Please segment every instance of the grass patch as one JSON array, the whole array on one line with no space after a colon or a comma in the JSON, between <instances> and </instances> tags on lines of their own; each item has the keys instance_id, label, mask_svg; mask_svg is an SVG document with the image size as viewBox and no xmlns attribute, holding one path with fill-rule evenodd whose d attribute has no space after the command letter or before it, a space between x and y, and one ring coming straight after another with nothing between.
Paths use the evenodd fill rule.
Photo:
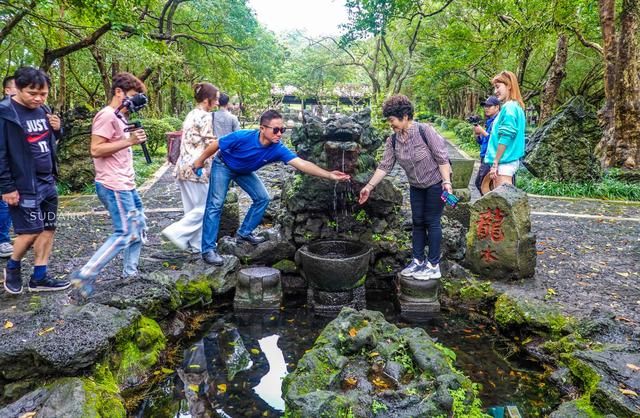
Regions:
<instances>
[{"instance_id":1,"label":"grass patch","mask_svg":"<svg viewBox=\"0 0 640 418\"><path fill-rule=\"evenodd\" d=\"M466 153L471 157L475 159L479 159L480 149L478 143L472 142L458 138L455 132L451 130L443 130L436 125L433 125L436 129L441 135Z\"/></svg>"},{"instance_id":2,"label":"grass patch","mask_svg":"<svg viewBox=\"0 0 640 418\"><path fill-rule=\"evenodd\" d=\"M578 197L592 198L610 200L617 200L640 201L640 184L628 183L620 180L615 177L615 171L607 172L604 177L600 182L586 182L580 183L548 181L536 178L525 170L519 170L516 177L516 186L527 193L551 196Z\"/></svg>"}]
</instances>

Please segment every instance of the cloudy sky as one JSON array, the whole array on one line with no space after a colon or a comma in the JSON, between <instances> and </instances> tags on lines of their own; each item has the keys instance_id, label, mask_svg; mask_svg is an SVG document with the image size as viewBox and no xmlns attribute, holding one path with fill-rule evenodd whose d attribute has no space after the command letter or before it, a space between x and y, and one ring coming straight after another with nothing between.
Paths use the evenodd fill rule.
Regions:
<instances>
[{"instance_id":1,"label":"cloudy sky","mask_svg":"<svg viewBox=\"0 0 640 418\"><path fill-rule=\"evenodd\" d=\"M277 33L286 31L305 30L307 34L315 37L322 35L335 35L339 33L338 25L347 21L347 15L343 0L248 0L248 2L256 12L257 18L267 28Z\"/></svg>"}]
</instances>

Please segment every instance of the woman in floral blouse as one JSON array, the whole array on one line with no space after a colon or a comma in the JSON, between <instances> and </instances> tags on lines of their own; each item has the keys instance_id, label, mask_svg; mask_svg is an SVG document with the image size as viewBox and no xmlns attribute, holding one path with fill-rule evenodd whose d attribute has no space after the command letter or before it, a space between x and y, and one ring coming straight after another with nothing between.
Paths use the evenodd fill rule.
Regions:
<instances>
[{"instance_id":1,"label":"woman in floral blouse","mask_svg":"<svg viewBox=\"0 0 640 418\"><path fill-rule=\"evenodd\" d=\"M197 176L192 169L193 162L202 154L204 150L215 138L213 131L211 110L218 104L219 90L213 85L209 83L198 83L194 89L194 93L197 105L187 116L183 123L180 150L180 156L177 161L174 172L181 194L184 211L184 217L161 231L164 236L181 249L199 253L201 248L201 237L202 223L208 188L209 173L211 164L210 159L205 162L203 175Z\"/></svg>"}]
</instances>

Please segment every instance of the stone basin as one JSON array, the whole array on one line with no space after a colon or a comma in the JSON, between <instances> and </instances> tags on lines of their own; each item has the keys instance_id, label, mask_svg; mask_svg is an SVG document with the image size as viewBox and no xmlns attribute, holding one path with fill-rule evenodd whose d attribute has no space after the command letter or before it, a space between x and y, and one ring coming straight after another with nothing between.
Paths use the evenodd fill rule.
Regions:
<instances>
[{"instance_id":1,"label":"stone basin","mask_svg":"<svg viewBox=\"0 0 640 418\"><path fill-rule=\"evenodd\" d=\"M295 260L299 269L311 287L325 291L346 291L363 285L371 258L372 250L369 246L358 242L345 240L323 240L313 242L300 248L295 255Z\"/></svg>"}]
</instances>

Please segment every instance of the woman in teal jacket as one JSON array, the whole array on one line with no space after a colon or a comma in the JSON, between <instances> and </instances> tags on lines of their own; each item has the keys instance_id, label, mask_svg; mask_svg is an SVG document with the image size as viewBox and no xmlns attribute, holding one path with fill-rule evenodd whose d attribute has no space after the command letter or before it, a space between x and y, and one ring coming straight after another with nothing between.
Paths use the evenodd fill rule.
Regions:
<instances>
[{"instance_id":1,"label":"woman in teal jacket","mask_svg":"<svg viewBox=\"0 0 640 418\"><path fill-rule=\"evenodd\" d=\"M488 174L493 181L494 188L506 183L513 184L513 176L519 167L519 159L524 155L525 145L525 132L526 120L524 110L525 106L522 98L516 76L511 72L503 71L492 79L495 94L502 103L501 110L494 123L484 161L492 166Z\"/></svg>"}]
</instances>

